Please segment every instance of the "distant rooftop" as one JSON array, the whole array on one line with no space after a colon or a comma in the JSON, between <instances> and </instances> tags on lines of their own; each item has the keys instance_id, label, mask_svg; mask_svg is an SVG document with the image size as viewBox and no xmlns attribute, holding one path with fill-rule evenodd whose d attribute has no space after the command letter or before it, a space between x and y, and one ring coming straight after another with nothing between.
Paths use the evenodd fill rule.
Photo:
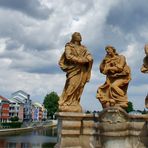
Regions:
<instances>
[{"instance_id":1,"label":"distant rooftop","mask_svg":"<svg viewBox=\"0 0 148 148\"><path fill-rule=\"evenodd\" d=\"M29 94L22 90L18 90L20 91L17 91L11 94L14 95L20 93L25 95L26 96L30 95Z\"/></svg>"},{"instance_id":2,"label":"distant rooftop","mask_svg":"<svg viewBox=\"0 0 148 148\"><path fill-rule=\"evenodd\" d=\"M25 101L25 100L30 98L30 95L24 91L22 90L18 90L20 91L15 91L17 92L12 93L11 98L11 100L15 100L15 102L20 103L24 103Z\"/></svg>"},{"instance_id":3,"label":"distant rooftop","mask_svg":"<svg viewBox=\"0 0 148 148\"><path fill-rule=\"evenodd\" d=\"M0 95L0 100L10 101L8 99Z\"/></svg>"},{"instance_id":4,"label":"distant rooftop","mask_svg":"<svg viewBox=\"0 0 148 148\"><path fill-rule=\"evenodd\" d=\"M41 107L42 108L43 107L42 104L41 104L37 102L33 103L34 106Z\"/></svg>"}]
</instances>

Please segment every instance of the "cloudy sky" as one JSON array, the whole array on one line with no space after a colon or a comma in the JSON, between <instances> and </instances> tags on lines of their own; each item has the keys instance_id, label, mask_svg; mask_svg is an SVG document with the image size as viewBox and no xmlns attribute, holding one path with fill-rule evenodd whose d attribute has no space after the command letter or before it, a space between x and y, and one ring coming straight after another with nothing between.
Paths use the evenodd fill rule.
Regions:
<instances>
[{"instance_id":1,"label":"cloudy sky","mask_svg":"<svg viewBox=\"0 0 148 148\"><path fill-rule=\"evenodd\" d=\"M64 49L65 44L71 39L71 34L76 31L81 33L83 41L81 42L87 47L94 57L94 61L91 80L86 85L81 100L81 104L84 110L100 110L101 106L99 102L96 98L96 92L98 87L103 84L105 80L105 76L99 73L99 65L105 54L104 49L106 45L111 44L116 48L118 52L126 56L128 65L131 67L132 75L132 79L129 85L128 94L129 100L133 102L135 109L144 109L144 99L148 92L148 75L140 73L140 69L145 55L143 47L148 41L148 0L107 0L109 1L101 0L0 0L0 78L0 95L10 98L12 93L18 90L23 90L30 94L33 101L38 101L42 103L44 96L52 91L56 92L60 95L64 86L65 80L65 73L58 67L58 61Z\"/></svg>"}]
</instances>

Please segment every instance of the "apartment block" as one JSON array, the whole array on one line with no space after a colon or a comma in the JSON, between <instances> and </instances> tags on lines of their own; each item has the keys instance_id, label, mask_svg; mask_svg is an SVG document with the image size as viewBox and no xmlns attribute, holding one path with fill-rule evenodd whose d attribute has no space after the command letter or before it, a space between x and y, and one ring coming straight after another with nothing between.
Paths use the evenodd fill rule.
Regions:
<instances>
[{"instance_id":1,"label":"apartment block","mask_svg":"<svg viewBox=\"0 0 148 148\"><path fill-rule=\"evenodd\" d=\"M3 97L4 96L0 96L0 121L3 122L7 122L9 119L9 100L8 99Z\"/></svg>"}]
</instances>

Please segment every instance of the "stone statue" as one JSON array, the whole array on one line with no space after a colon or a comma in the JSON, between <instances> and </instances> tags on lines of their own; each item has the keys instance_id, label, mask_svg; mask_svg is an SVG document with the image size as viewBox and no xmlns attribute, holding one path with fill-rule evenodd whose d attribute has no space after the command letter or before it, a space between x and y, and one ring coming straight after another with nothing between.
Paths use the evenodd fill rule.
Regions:
<instances>
[{"instance_id":1,"label":"stone statue","mask_svg":"<svg viewBox=\"0 0 148 148\"><path fill-rule=\"evenodd\" d=\"M143 60L143 64L141 68L141 72L146 73L148 73L148 44L146 44L145 47L145 53L146 55L144 59Z\"/></svg>"},{"instance_id":2,"label":"stone statue","mask_svg":"<svg viewBox=\"0 0 148 148\"><path fill-rule=\"evenodd\" d=\"M123 108L127 108L128 106L127 90L129 81L131 80L130 69L126 62L126 60L124 56L117 53L115 48L111 46L107 46L105 49L107 53L100 65L100 72L106 75L106 81L103 85L98 88L97 93L97 99L99 99L101 103L103 108L118 106Z\"/></svg>"},{"instance_id":3,"label":"stone statue","mask_svg":"<svg viewBox=\"0 0 148 148\"><path fill-rule=\"evenodd\" d=\"M87 81L88 82L90 78L92 65L93 61L92 55L88 52L86 47L82 45L81 44L81 34L77 32L73 33L71 41L66 44L65 46L65 50L60 59L59 64L61 68L65 73L66 71L66 81L64 89L59 101L59 111L66 112L82 112L82 109L79 103L80 103L80 98L84 88L84 87Z\"/></svg>"}]
</instances>

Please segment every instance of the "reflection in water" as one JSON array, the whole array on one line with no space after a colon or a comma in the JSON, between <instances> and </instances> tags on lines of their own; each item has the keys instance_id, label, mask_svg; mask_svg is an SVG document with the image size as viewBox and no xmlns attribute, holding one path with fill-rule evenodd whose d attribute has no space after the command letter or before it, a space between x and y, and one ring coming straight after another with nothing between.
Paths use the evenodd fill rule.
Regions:
<instances>
[{"instance_id":1,"label":"reflection in water","mask_svg":"<svg viewBox=\"0 0 148 148\"><path fill-rule=\"evenodd\" d=\"M55 144L57 141L56 132L56 128L46 128L42 129L43 128L39 129L38 129L31 132L23 133L16 135L15 136L15 132L13 135L9 136L0 136L0 148L53 148Z\"/></svg>"}]
</instances>

